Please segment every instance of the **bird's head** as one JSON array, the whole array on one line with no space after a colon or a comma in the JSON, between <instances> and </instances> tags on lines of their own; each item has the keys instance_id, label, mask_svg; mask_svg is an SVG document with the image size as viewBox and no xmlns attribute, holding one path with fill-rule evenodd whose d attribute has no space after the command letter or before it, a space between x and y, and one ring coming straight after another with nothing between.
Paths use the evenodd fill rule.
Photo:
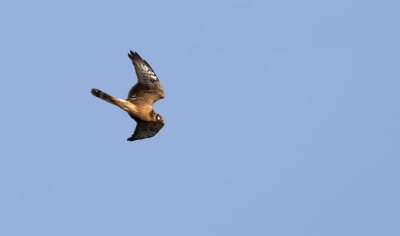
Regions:
<instances>
[{"instance_id":1,"label":"bird's head","mask_svg":"<svg viewBox=\"0 0 400 236\"><path fill-rule=\"evenodd\" d=\"M160 122L160 123L164 124L164 121L161 115L156 113L155 116L155 120L156 122Z\"/></svg>"},{"instance_id":2,"label":"bird's head","mask_svg":"<svg viewBox=\"0 0 400 236\"><path fill-rule=\"evenodd\" d=\"M155 112L154 111L153 109L150 113L150 115L152 122L159 123L164 125L164 121L161 115Z\"/></svg>"}]
</instances>

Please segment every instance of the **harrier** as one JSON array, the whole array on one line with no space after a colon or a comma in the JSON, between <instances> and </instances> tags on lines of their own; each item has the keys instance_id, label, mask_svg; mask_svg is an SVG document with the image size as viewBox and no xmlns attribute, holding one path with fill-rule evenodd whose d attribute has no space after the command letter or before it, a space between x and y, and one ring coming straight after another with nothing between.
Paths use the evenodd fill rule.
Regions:
<instances>
[{"instance_id":1,"label":"harrier","mask_svg":"<svg viewBox=\"0 0 400 236\"><path fill-rule=\"evenodd\" d=\"M127 112L131 118L135 120L137 124L132 136L126 140L131 141L148 138L152 137L158 133L164 125L164 121L161 115L153 111L153 106L156 101L164 98L165 96L164 91L158 78L149 64L140 57L138 53L130 51L128 55L132 62L138 79L138 81L129 91L127 99L123 100L112 96L104 92L94 88L90 91L93 95L119 107Z\"/></svg>"}]
</instances>

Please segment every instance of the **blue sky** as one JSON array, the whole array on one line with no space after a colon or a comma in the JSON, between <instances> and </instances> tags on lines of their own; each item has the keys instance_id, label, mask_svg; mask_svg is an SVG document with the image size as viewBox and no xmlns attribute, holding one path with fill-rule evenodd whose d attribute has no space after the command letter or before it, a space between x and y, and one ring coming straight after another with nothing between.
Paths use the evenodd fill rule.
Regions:
<instances>
[{"instance_id":1,"label":"blue sky","mask_svg":"<svg viewBox=\"0 0 400 236\"><path fill-rule=\"evenodd\" d=\"M9 236L152 235L230 235L302 235L307 236L400 235L400 112L399 107L400 65L400 3L396 1L124 1L4 1L0 3L1 124L0 175L0 234ZM155 138L130 143L126 140L134 130L135 122L121 110L92 96L89 90L94 87L124 99L136 78L127 54L130 49L136 51L153 66L165 90L166 98L156 103L155 108L164 118L166 125Z\"/></svg>"}]
</instances>

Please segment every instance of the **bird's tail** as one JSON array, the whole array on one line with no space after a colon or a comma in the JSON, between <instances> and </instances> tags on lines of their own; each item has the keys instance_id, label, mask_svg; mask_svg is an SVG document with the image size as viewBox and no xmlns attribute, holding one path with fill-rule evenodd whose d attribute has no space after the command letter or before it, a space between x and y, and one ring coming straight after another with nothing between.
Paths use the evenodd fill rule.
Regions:
<instances>
[{"instance_id":1,"label":"bird's tail","mask_svg":"<svg viewBox=\"0 0 400 236\"><path fill-rule=\"evenodd\" d=\"M106 101L119 107L126 111L129 111L130 104L127 103L127 101L123 100L120 99L110 95L98 89L94 88L91 91L91 92L94 96Z\"/></svg>"}]
</instances>

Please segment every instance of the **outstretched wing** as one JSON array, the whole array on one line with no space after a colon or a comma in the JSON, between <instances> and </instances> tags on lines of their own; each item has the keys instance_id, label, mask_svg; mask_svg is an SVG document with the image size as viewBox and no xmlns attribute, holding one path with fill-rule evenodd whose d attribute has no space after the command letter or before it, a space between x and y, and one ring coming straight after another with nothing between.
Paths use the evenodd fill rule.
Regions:
<instances>
[{"instance_id":1,"label":"outstretched wing","mask_svg":"<svg viewBox=\"0 0 400 236\"><path fill-rule=\"evenodd\" d=\"M149 122L139 121L138 120L137 125L133 134L130 138L126 139L129 141L133 141L152 137L158 133L164 125L163 123L159 122Z\"/></svg>"},{"instance_id":2,"label":"outstretched wing","mask_svg":"<svg viewBox=\"0 0 400 236\"><path fill-rule=\"evenodd\" d=\"M151 67L146 61L142 59L138 53L130 51L128 55L132 62L133 63L138 80L138 83L133 86L129 92L127 100L128 100L134 103L140 101L141 103L144 101L152 106L156 101L165 97L164 91L158 78L155 73Z\"/></svg>"}]
</instances>

